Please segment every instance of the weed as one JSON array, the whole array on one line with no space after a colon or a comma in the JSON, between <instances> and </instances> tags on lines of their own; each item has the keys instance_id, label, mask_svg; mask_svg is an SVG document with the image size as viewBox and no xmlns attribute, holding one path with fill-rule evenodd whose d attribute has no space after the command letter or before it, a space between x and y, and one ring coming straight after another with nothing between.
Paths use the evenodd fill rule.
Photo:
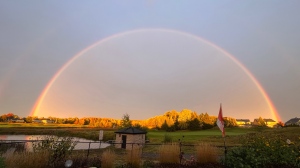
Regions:
<instances>
[{"instance_id":1,"label":"weed","mask_svg":"<svg viewBox=\"0 0 300 168\"><path fill-rule=\"evenodd\" d=\"M195 146L196 150L196 161L199 163L214 163L218 162L218 148L208 143L199 143L199 144Z\"/></svg>"},{"instance_id":2,"label":"weed","mask_svg":"<svg viewBox=\"0 0 300 168\"><path fill-rule=\"evenodd\" d=\"M130 164L130 167L135 168L139 168L140 166L141 160L142 162L141 156L142 152L141 148L135 148L137 149L129 150L127 152L126 157L126 161L129 166Z\"/></svg>"},{"instance_id":3,"label":"weed","mask_svg":"<svg viewBox=\"0 0 300 168\"><path fill-rule=\"evenodd\" d=\"M101 158L101 168L110 168L114 167L115 157L116 159L116 153L115 155L114 151L111 150L107 150L103 152Z\"/></svg>"},{"instance_id":4,"label":"weed","mask_svg":"<svg viewBox=\"0 0 300 168\"><path fill-rule=\"evenodd\" d=\"M179 160L180 148L178 143L166 143L168 144L164 144L160 146L159 151L159 162L162 163L179 163Z\"/></svg>"}]
</instances>

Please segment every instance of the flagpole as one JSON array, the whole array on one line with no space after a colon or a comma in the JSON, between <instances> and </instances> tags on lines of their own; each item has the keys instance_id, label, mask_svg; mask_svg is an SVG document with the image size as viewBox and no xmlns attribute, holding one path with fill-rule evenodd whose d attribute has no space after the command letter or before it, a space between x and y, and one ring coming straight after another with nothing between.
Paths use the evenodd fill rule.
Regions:
<instances>
[{"instance_id":1,"label":"flagpole","mask_svg":"<svg viewBox=\"0 0 300 168\"><path fill-rule=\"evenodd\" d=\"M224 150L225 148L224 153L224 161L226 167L226 160L227 150L225 140L225 134L223 138L224 142Z\"/></svg>"},{"instance_id":2,"label":"flagpole","mask_svg":"<svg viewBox=\"0 0 300 168\"><path fill-rule=\"evenodd\" d=\"M224 144L224 150L225 148L224 153L225 154L224 156L225 162L224 160L225 167L226 165L226 157L227 151L225 139L226 135L225 137L225 125L222 112L222 104L220 104L220 108L217 120L217 124L220 129L222 133Z\"/></svg>"}]
</instances>

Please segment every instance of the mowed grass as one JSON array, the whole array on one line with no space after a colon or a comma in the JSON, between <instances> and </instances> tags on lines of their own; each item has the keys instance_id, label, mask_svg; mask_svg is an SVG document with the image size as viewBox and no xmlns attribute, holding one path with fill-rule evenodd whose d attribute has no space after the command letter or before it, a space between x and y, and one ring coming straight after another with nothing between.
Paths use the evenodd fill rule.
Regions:
<instances>
[{"instance_id":1,"label":"mowed grass","mask_svg":"<svg viewBox=\"0 0 300 168\"><path fill-rule=\"evenodd\" d=\"M84 126L72 124L40 124L18 123L0 123L0 134L5 135L15 134L28 135L41 135L52 134L60 136L70 136L84 138L92 140L98 140L99 134L99 130L104 130L104 141L108 140L112 140L116 137L114 133L117 129L107 129ZM184 131L168 132L161 130L148 130L147 137L151 144L160 144L164 142L165 136L171 137L172 142L179 142L179 138L183 144L195 144L203 142L208 142L214 145L218 146L222 146L224 143L224 139L221 132L218 127L214 127L214 128L206 130L192 131ZM254 127L246 128L234 127L232 128L225 128L226 136L225 140L228 146L235 146L240 144L240 138L242 135L262 132L263 134L274 133L280 135L285 135L289 137L300 131L300 127L274 128L270 128Z\"/></svg>"},{"instance_id":2,"label":"mowed grass","mask_svg":"<svg viewBox=\"0 0 300 168\"><path fill-rule=\"evenodd\" d=\"M194 144L205 141L208 141L217 145L222 145L224 140L223 140L221 131L216 127L208 130L190 131L180 131L174 132L156 131L152 130L147 133L147 137L148 137L151 143L160 143L164 141L165 134L166 135L170 137L171 137L173 142L179 142L179 140L183 143L190 144ZM237 127L233 128L227 128L225 129L227 141L231 139L231 137L236 137L234 136L246 134L251 132L255 132L255 128L240 128Z\"/></svg>"}]
</instances>

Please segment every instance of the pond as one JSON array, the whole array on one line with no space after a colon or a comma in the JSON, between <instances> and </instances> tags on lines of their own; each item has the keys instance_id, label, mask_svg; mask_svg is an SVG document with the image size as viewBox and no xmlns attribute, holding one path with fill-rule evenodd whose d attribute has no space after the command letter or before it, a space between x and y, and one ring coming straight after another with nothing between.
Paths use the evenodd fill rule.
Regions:
<instances>
[{"instance_id":1,"label":"pond","mask_svg":"<svg viewBox=\"0 0 300 168\"><path fill-rule=\"evenodd\" d=\"M0 135L0 143L1 141L10 142L23 142L28 144L27 147L28 145L27 149L31 149L32 147L32 143L29 143L29 141L34 140L41 139L44 137L46 137L46 135ZM74 137L73 141L76 141L77 143L75 147L75 150L81 150L94 149L105 148L111 145L108 143L98 141L86 140L88 139Z\"/></svg>"}]
</instances>

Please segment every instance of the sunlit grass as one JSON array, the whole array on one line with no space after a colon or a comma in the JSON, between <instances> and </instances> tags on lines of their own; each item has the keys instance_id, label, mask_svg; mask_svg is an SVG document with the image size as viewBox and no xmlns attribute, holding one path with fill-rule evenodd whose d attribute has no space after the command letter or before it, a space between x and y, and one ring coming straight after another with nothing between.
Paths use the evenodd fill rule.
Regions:
<instances>
[{"instance_id":1,"label":"sunlit grass","mask_svg":"<svg viewBox=\"0 0 300 168\"><path fill-rule=\"evenodd\" d=\"M36 168L47 167L49 158L49 152L47 151L43 151L39 152L16 152L13 154L6 157L5 158L5 164L7 168L13 168L22 167L27 168L25 167Z\"/></svg>"},{"instance_id":2,"label":"sunlit grass","mask_svg":"<svg viewBox=\"0 0 300 168\"><path fill-rule=\"evenodd\" d=\"M179 163L180 159L179 161L180 148L178 143L168 143L161 145L159 149L159 162L162 163Z\"/></svg>"},{"instance_id":3,"label":"sunlit grass","mask_svg":"<svg viewBox=\"0 0 300 168\"><path fill-rule=\"evenodd\" d=\"M130 167L135 168L139 168L142 161L141 154L142 156L142 152L141 148L135 148L137 149L129 150L128 149L126 156L126 160L127 164L131 165L130 166Z\"/></svg>"},{"instance_id":4,"label":"sunlit grass","mask_svg":"<svg viewBox=\"0 0 300 168\"><path fill-rule=\"evenodd\" d=\"M107 150L103 152L101 158L101 167L104 168L112 168L114 167L114 163L116 158L116 155L114 151L110 150Z\"/></svg>"},{"instance_id":5,"label":"sunlit grass","mask_svg":"<svg viewBox=\"0 0 300 168\"><path fill-rule=\"evenodd\" d=\"M199 163L214 163L218 162L218 148L214 146L209 143L200 143L195 146L196 150L196 161Z\"/></svg>"}]
</instances>

